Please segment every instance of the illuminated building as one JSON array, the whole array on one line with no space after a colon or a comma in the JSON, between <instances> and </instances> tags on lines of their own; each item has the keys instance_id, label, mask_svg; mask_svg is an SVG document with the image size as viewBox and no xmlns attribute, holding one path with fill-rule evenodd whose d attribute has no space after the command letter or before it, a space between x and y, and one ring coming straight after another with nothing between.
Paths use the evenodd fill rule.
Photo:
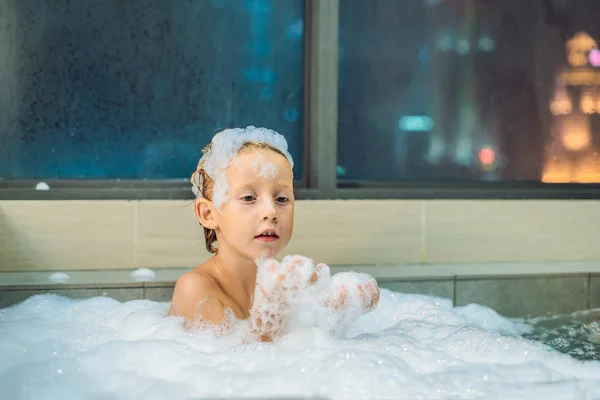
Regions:
<instances>
[{"instance_id":1,"label":"illuminated building","mask_svg":"<svg viewBox=\"0 0 600 400\"><path fill-rule=\"evenodd\" d=\"M600 182L600 142L597 131L600 126L600 68L600 55L596 41L586 33L580 32L566 42L567 59L568 63L556 76L554 95L550 102L549 106L553 119L550 140L546 147L542 181L550 183L589 183Z\"/></svg>"}]
</instances>

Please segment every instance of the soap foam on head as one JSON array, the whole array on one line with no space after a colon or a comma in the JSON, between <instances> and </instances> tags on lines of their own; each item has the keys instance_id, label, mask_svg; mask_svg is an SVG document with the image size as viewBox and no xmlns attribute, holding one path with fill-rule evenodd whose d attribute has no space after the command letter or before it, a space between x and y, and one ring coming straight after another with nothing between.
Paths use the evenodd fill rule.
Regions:
<instances>
[{"instance_id":1,"label":"soap foam on head","mask_svg":"<svg viewBox=\"0 0 600 400\"><path fill-rule=\"evenodd\" d=\"M280 151L287 159L293 169L293 160L288 151L287 142L283 136L272 130L250 126L246 128L239 128L227 129L219 133L212 139L210 149L203 155L198 164L197 172L193 174L191 181L193 185L192 189L196 196L204 196L201 192L202 184L202 177L198 171L203 168L214 183L212 202L218 211L227 200L230 187L227 176L227 168L236 161L238 153L246 143L263 143ZM275 166L264 165L257 168L257 174L266 179L273 179L278 172Z\"/></svg>"},{"instance_id":2,"label":"soap foam on head","mask_svg":"<svg viewBox=\"0 0 600 400\"><path fill-rule=\"evenodd\" d=\"M258 162L253 163L253 169L257 176L265 180L271 181L277 178L279 171L276 165L272 163L264 161L264 157L261 155Z\"/></svg>"}]
</instances>

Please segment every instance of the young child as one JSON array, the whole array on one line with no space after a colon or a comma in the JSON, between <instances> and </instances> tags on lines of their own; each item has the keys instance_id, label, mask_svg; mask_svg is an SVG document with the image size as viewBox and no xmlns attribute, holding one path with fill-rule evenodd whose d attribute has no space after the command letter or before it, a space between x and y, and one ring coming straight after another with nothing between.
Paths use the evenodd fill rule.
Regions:
<instances>
[{"instance_id":1,"label":"young child","mask_svg":"<svg viewBox=\"0 0 600 400\"><path fill-rule=\"evenodd\" d=\"M177 281L168 315L183 316L189 325L201 320L215 324L226 324L228 309L239 319L249 320L252 333L263 341L270 341L278 336L287 313L304 299L311 298L340 313L360 315L375 308L379 298L379 289L374 279L365 274L341 273L331 278L329 269L325 264L313 265L312 260L299 256L288 256L280 263L273 259L287 246L292 234L294 219L293 162L284 137L274 131L263 128L248 127L244 129L229 129L219 132L205 149L191 180L196 194L195 210L199 223L204 229L206 249L215 255L202 265L182 275Z\"/></svg>"}]
</instances>

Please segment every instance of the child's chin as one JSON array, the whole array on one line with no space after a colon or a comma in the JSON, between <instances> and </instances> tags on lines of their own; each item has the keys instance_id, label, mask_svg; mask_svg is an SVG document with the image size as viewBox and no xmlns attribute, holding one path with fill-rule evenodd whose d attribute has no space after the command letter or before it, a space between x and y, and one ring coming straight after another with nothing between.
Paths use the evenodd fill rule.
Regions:
<instances>
[{"instance_id":1,"label":"child's chin","mask_svg":"<svg viewBox=\"0 0 600 400\"><path fill-rule=\"evenodd\" d=\"M255 254L254 260L260 260L271 259L276 257L278 253L279 252L274 249L265 249Z\"/></svg>"}]
</instances>

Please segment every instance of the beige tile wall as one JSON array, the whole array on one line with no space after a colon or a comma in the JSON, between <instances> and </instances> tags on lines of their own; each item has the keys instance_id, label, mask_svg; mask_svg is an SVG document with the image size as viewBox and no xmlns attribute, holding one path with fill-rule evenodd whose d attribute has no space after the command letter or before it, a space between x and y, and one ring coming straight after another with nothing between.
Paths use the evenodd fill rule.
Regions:
<instances>
[{"instance_id":1,"label":"beige tile wall","mask_svg":"<svg viewBox=\"0 0 600 400\"><path fill-rule=\"evenodd\" d=\"M420 201L367 200L340 201L306 201L298 202L296 209L294 235L285 253L305 254L316 260L330 264L378 264L417 263L421 261L422 236L421 216L422 206Z\"/></svg>"},{"instance_id":2,"label":"beige tile wall","mask_svg":"<svg viewBox=\"0 0 600 400\"><path fill-rule=\"evenodd\" d=\"M203 231L196 218L192 201L143 201L135 202L134 213L134 224L136 228L136 235L137 239L135 251L135 258L136 266L150 268L177 266L189 267L199 264L208 259L210 254L205 250Z\"/></svg>"},{"instance_id":3,"label":"beige tile wall","mask_svg":"<svg viewBox=\"0 0 600 400\"><path fill-rule=\"evenodd\" d=\"M600 260L600 201L472 201L341 200L337 201L297 201L294 237L285 252L309 255L316 260L334 265L487 262L511 262L565 260ZM191 267L199 264L209 257L204 249L202 228L198 227L190 201L0 201L0 271L38 270L113 269L144 267Z\"/></svg>"},{"instance_id":4,"label":"beige tile wall","mask_svg":"<svg viewBox=\"0 0 600 400\"><path fill-rule=\"evenodd\" d=\"M135 250L135 229L133 217L134 203L123 201L0 201L0 271L32 270L81 269L96 269L133 267Z\"/></svg>"},{"instance_id":5,"label":"beige tile wall","mask_svg":"<svg viewBox=\"0 0 600 400\"><path fill-rule=\"evenodd\" d=\"M428 262L494 262L517 261L582 260L600 259L600 201L526 201L512 200L510 201L426 201L426 219L425 242Z\"/></svg>"}]
</instances>

